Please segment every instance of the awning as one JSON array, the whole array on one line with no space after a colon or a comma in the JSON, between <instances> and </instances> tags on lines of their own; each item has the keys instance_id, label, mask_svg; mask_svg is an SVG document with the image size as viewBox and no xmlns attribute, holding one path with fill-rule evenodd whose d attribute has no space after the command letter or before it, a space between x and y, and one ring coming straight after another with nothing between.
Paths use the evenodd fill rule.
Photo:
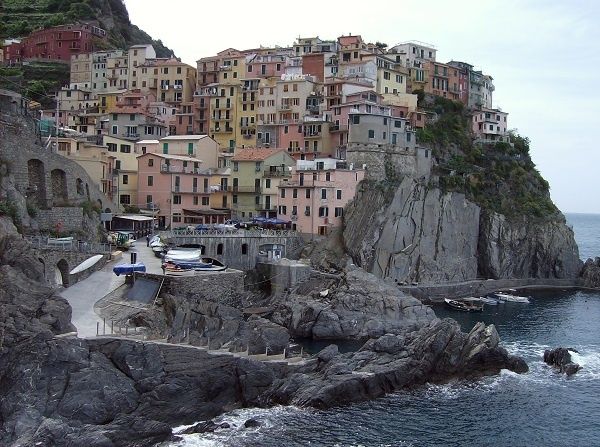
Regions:
<instances>
[{"instance_id":1,"label":"awning","mask_svg":"<svg viewBox=\"0 0 600 447\"><path fill-rule=\"evenodd\" d=\"M183 212L184 216L204 216L221 215L225 216L226 215L230 215L231 211L227 209L219 210L215 209L211 209L205 210L201 209L195 210L183 209Z\"/></svg>"}]
</instances>

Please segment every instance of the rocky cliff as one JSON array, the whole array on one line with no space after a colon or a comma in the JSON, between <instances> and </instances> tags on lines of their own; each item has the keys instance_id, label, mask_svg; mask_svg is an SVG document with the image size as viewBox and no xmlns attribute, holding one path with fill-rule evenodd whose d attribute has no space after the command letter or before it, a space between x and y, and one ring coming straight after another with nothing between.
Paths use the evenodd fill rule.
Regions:
<instances>
[{"instance_id":1,"label":"rocky cliff","mask_svg":"<svg viewBox=\"0 0 600 447\"><path fill-rule=\"evenodd\" d=\"M419 104L438 118L417 132L418 142L432 155L430 169L413 174L399 161L388 163L383 171L376 166L374 172L367 171L368 179L361 184L356 199L346 208L343 238L347 250L357 264L379 277L392 279L399 283L431 283L464 281L479 278L576 278L582 268L572 230L567 226L564 217L551 201L548 184L536 169L529 153L529 140L514 133L510 135L510 142L480 144L475 142L471 133L471 113L460 104L443 98L424 95Z\"/></svg>"}]
</instances>

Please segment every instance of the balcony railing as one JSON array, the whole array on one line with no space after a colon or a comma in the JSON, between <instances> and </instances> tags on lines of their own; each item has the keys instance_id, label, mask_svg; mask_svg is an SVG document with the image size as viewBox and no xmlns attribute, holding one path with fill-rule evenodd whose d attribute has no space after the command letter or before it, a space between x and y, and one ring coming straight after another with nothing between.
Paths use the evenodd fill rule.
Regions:
<instances>
[{"instance_id":1,"label":"balcony railing","mask_svg":"<svg viewBox=\"0 0 600 447\"><path fill-rule=\"evenodd\" d=\"M288 177L292 176L290 172L291 171L278 169L279 170L265 170L263 176L263 177L268 178Z\"/></svg>"},{"instance_id":2,"label":"balcony railing","mask_svg":"<svg viewBox=\"0 0 600 447\"><path fill-rule=\"evenodd\" d=\"M259 194L263 192L261 187L253 186L229 186L227 189L228 192L239 193L255 193Z\"/></svg>"}]
</instances>

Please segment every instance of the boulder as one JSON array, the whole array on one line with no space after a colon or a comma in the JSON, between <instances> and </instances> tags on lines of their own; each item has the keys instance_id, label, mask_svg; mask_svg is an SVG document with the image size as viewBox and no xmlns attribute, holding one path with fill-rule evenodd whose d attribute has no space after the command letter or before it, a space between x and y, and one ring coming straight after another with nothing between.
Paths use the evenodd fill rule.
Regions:
<instances>
[{"instance_id":1,"label":"boulder","mask_svg":"<svg viewBox=\"0 0 600 447\"><path fill-rule=\"evenodd\" d=\"M254 428L259 427L262 425L258 420L254 419L249 419L244 422L244 427L247 428Z\"/></svg>"},{"instance_id":2,"label":"boulder","mask_svg":"<svg viewBox=\"0 0 600 447\"><path fill-rule=\"evenodd\" d=\"M582 269L581 275L583 282L584 287L595 288L600 288L600 257L597 257L593 259L587 259Z\"/></svg>"},{"instance_id":3,"label":"boulder","mask_svg":"<svg viewBox=\"0 0 600 447\"><path fill-rule=\"evenodd\" d=\"M559 369L560 373L564 373L568 376L572 375L578 372L582 367L578 364L572 362L572 358L569 349L560 347L552 350L545 350L543 357L544 362ZM572 350L576 353L578 351Z\"/></svg>"}]
</instances>

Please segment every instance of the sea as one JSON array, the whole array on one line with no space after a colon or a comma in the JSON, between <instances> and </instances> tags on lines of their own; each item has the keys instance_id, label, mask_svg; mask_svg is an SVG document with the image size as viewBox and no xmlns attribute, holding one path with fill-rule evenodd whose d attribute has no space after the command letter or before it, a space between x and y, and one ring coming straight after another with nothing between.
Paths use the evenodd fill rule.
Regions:
<instances>
[{"instance_id":1,"label":"sea","mask_svg":"<svg viewBox=\"0 0 600 447\"><path fill-rule=\"evenodd\" d=\"M235 427L208 434L185 435L182 440L168 445L182 447L278 447L323 446L341 447L482 446L600 446L600 294L595 292L566 290L530 290L523 293L531 297L530 304L509 303L485 307L483 314L464 314L441 306L433 308L438 316L455 318L467 332L478 321L495 324L503 344L511 353L524 357L531 368L529 373L520 375L507 371L475 381L459 381L443 385L429 385L415 390L399 392L373 401L324 411L290 407L238 410L220 416L215 422L227 422ZM566 214L567 220L574 230L582 260L600 255L600 215L584 214ZM584 368L573 376L567 378L542 362L543 350L559 346L578 350L573 359ZM243 422L252 417L262 424L259 428L244 429Z\"/></svg>"}]
</instances>

